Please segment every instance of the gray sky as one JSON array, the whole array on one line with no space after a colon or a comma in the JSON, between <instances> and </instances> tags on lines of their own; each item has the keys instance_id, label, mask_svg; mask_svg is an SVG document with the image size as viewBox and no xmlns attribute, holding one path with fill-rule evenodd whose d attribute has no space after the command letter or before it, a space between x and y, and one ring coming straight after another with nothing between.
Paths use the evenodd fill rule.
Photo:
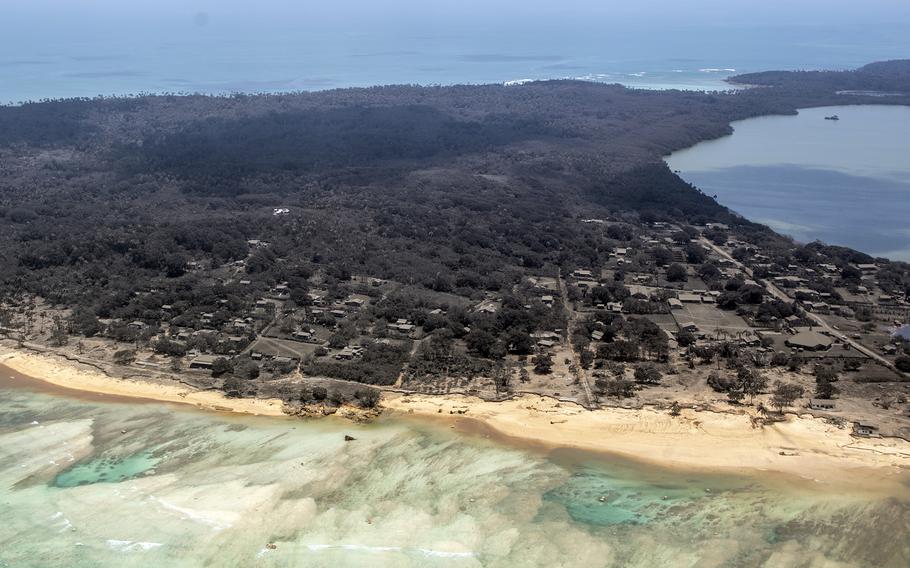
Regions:
<instances>
[{"instance_id":1,"label":"gray sky","mask_svg":"<svg viewBox=\"0 0 910 568\"><path fill-rule=\"evenodd\" d=\"M910 22L910 1L904 0L336 0L329 1L299 0L36 0L18 1L4 0L3 11L7 29L38 26L54 27L83 19L114 20L126 26L140 25L149 19L194 22L206 21L211 24L264 22L292 24L319 19L346 20L361 23L398 19L411 20L442 19L480 22L491 19L501 22L554 17L570 21L596 19L606 22L628 21L686 25L690 24L755 25L789 22L800 25L851 23L861 22L880 23ZM206 18L196 17L199 12L206 13Z\"/></svg>"}]
</instances>

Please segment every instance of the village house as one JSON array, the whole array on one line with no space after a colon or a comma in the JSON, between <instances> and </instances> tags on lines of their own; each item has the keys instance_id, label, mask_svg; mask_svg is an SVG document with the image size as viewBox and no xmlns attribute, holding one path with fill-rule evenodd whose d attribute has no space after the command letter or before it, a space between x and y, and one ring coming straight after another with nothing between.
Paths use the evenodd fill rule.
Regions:
<instances>
[{"instance_id":1,"label":"village house","mask_svg":"<svg viewBox=\"0 0 910 568\"><path fill-rule=\"evenodd\" d=\"M809 400L808 406L810 409L828 411L832 411L836 409L836 405L834 401L825 399L816 399L814 398Z\"/></svg>"},{"instance_id":2,"label":"village house","mask_svg":"<svg viewBox=\"0 0 910 568\"><path fill-rule=\"evenodd\" d=\"M853 427L853 431L854 435L865 437L870 437L878 435L878 427L867 423L860 422L856 422Z\"/></svg>"},{"instance_id":3,"label":"village house","mask_svg":"<svg viewBox=\"0 0 910 568\"><path fill-rule=\"evenodd\" d=\"M215 361L218 357L211 355L198 355L190 361L189 366L190 369L212 369L213 365Z\"/></svg>"},{"instance_id":4,"label":"village house","mask_svg":"<svg viewBox=\"0 0 910 568\"><path fill-rule=\"evenodd\" d=\"M802 330L785 340L786 345L792 348L810 351L826 351L833 345L834 341L831 337L822 334L812 330Z\"/></svg>"}]
</instances>

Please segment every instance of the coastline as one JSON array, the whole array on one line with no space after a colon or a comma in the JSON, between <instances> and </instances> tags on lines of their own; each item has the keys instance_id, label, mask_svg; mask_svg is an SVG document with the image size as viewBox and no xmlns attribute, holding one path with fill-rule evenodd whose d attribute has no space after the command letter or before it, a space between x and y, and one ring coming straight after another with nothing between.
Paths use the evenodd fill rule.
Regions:
<instances>
[{"instance_id":1,"label":"coastline","mask_svg":"<svg viewBox=\"0 0 910 568\"><path fill-rule=\"evenodd\" d=\"M492 402L464 395L422 395L383 391L381 406L388 416L442 423L470 434L481 433L510 444L544 450L569 449L604 455L613 455L663 467L728 473L764 471L786 474L819 483L868 484L874 480L893 483L910 473L910 442L896 438L855 438L849 431L808 415L788 414L785 421L753 428L752 413L683 409L679 417L648 407L637 409L615 408L588 410L575 404L541 396L525 394L505 401ZM15 372L22 379L59 387L58 393L101 395L100 400L149 401L191 405L200 410L286 418L290 414L280 399L228 398L218 392L197 390L174 381L129 380L113 378L96 369L50 355L6 348L0 349L0 374L5 379Z\"/></svg>"},{"instance_id":2,"label":"coastline","mask_svg":"<svg viewBox=\"0 0 910 568\"><path fill-rule=\"evenodd\" d=\"M763 471L782 473L818 483L869 483L872 478L882 481L896 481L910 473L910 442L897 438L858 438L851 435L849 427L842 429L809 415L788 414L783 422L753 428L751 413L683 409L679 417L651 408L632 409L612 408L588 410L574 404L534 395L525 395L503 402L488 402L477 398L458 395L414 395L386 393L382 405L394 415L441 420L468 431L485 431L493 436L547 450L564 448L618 456L663 467L728 473Z\"/></svg>"},{"instance_id":3,"label":"coastline","mask_svg":"<svg viewBox=\"0 0 910 568\"><path fill-rule=\"evenodd\" d=\"M283 411L284 403L278 399L229 398L219 392L197 390L177 382L155 382L144 380L129 380L114 378L91 367L64 360L59 357L0 347L0 374L8 377L10 370L26 378L56 386L66 390L90 393L124 399L142 399L161 402L191 405L202 410L277 417L288 415Z\"/></svg>"}]
</instances>

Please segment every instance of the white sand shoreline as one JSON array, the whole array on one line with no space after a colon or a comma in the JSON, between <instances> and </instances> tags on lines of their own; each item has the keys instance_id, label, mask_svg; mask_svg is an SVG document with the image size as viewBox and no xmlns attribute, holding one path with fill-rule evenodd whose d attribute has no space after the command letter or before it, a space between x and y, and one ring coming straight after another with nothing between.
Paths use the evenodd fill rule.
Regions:
<instances>
[{"instance_id":1,"label":"white sand shoreline","mask_svg":"<svg viewBox=\"0 0 910 568\"><path fill-rule=\"evenodd\" d=\"M0 348L0 374L5 367L23 376L67 389L91 393L190 405L205 410L267 416L285 416L283 401L276 399L228 398L219 392L197 390L174 381L170 383L120 379L109 376L98 370L46 354Z\"/></svg>"},{"instance_id":2,"label":"white sand shoreline","mask_svg":"<svg viewBox=\"0 0 910 568\"><path fill-rule=\"evenodd\" d=\"M569 448L597 453L612 454L665 467L732 472L750 470L779 472L822 483L869 479L869 475L880 478L899 478L910 474L910 441L894 438L855 438L848 428L842 429L810 415L788 415L786 421L754 428L749 414L684 409L678 417L670 416L668 412L646 407L641 409L610 408L591 411L574 404L545 397L526 395L502 402L488 402L465 396L440 396L392 394L384 398L384 407L402 415L449 420L468 419L476 421L499 435L518 441L532 442L546 448Z\"/></svg>"},{"instance_id":3,"label":"white sand shoreline","mask_svg":"<svg viewBox=\"0 0 910 568\"><path fill-rule=\"evenodd\" d=\"M819 482L860 482L872 478L896 480L910 474L910 441L893 438L855 438L848 428L841 428L809 415L788 415L786 421L755 428L748 413L683 410L678 418L655 408L589 410L572 403L535 395L522 395L497 403L463 395L424 395L383 392L382 407L390 415L437 421L472 421L507 440L548 449L567 448L620 456L665 467L719 471L773 471ZM281 399L228 398L216 391L201 391L177 382L116 379L98 370L49 354L0 347L0 374L3 366L27 378L73 391L191 405L203 410L278 417L286 415Z\"/></svg>"}]
</instances>

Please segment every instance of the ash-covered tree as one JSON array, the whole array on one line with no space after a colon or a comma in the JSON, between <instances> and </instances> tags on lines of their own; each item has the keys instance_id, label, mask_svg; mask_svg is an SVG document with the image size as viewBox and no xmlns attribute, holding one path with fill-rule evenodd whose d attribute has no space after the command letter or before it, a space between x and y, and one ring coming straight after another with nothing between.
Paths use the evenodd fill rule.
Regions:
<instances>
[{"instance_id":1,"label":"ash-covered tree","mask_svg":"<svg viewBox=\"0 0 910 568\"><path fill-rule=\"evenodd\" d=\"M655 385L660 384L662 377L660 370L653 364L646 363L636 367L634 374L635 381L640 384L647 385Z\"/></svg>"},{"instance_id":2,"label":"ash-covered tree","mask_svg":"<svg viewBox=\"0 0 910 568\"><path fill-rule=\"evenodd\" d=\"M544 375L551 373L553 364L552 356L547 352L541 352L536 357L534 363L534 370L535 374Z\"/></svg>"},{"instance_id":3,"label":"ash-covered tree","mask_svg":"<svg viewBox=\"0 0 910 568\"><path fill-rule=\"evenodd\" d=\"M668 281L673 282L687 282L687 272L685 267L677 263L673 263L668 267L666 276Z\"/></svg>"},{"instance_id":4,"label":"ash-covered tree","mask_svg":"<svg viewBox=\"0 0 910 568\"><path fill-rule=\"evenodd\" d=\"M82 335L86 337L92 337L102 332L104 327L93 311L83 306L79 306L74 309L69 318L69 328L72 333Z\"/></svg>"},{"instance_id":5,"label":"ash-covered tree","mask_svg":"<svg viewBox=\"0 0 910 568\"><path fill-rule=\"evenodd\" d=\"M115 352L112 357L115 364L124 366L132 364L136 358L136 352L131 349L123 349Z\"/></svg>"},{"instance_id":6,"label":"ash-covered tree","mask_svg":"<svg viewBox=\"0 0 910 568\"><path fill-rule=\"evenodd\" d=\"M816 397L822 399L831 399L839 393L839 390L832 382L823 380L816 383L815 394Z\"/></svg>"},{"instance_id":7,"label":"ash-covered tree","mask_svg":"<svg viewBox=\"0 0 910 568\"><path fill-rule=\"evenodd\" d=\"M780 381L776 381L774 390L772 393L771 404L778 409L778 413L782 413L783 409L790 406L803 395L804 390L802 386L791 383L785 383Z\"/></svg>"},{"instance_id":8,"label":"ash-covered tree","mask_svg":"<svg viewBox=\"0 0 910 568\"><path fill-rule=\"evenodd\" d=\"M225 374L233 371L233 364L227 358L223 357L219 357L213 361L211 371L212 377L218 377Z\"/></svg>"},{"instance_id":9,"label":"ash-covered tree","mask_svg":"<svg viewBox=\"0 0 910 568\"><path fill-rule=\"evenodd\" d=\"M63 320L59 315L54 315L49 342L51 346L58 347L64 346L68 343L69 339L66 326Z\"/></svg>"}]
</instances>

